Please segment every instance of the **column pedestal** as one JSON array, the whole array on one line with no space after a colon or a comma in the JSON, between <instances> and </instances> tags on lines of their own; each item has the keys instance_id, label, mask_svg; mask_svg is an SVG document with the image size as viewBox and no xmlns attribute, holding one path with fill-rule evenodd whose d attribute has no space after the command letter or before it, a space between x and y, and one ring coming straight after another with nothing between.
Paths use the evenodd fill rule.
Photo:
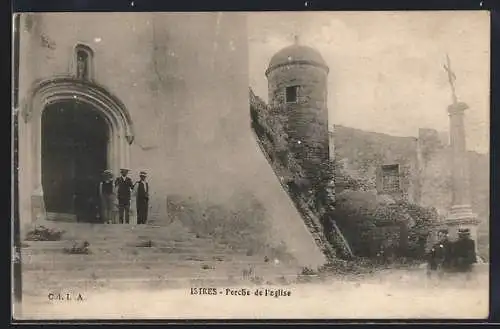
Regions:
<instances>
[{"instance_id":1,"label":"column pedestal","mask_svg":"<svg viewBox=\"0 0 500 329\"><path fill-rule=\"evenodd\" d=\"M443 224L448 228L450 240L458 240L458 233L460 229L469 229L471 238L475 244L476 256L478 253L478 229L479 221L473 212L470 203L470 196L469 175L464 122L464 111L469 108L467 104L463 102L457 102L455 98L455 102L448 107L448 111L450 119L450 143L452 154L451 154L452 186L452 205L449 213Z\"/></svg>"},{"instance_id":2,"label":"column pedestal","mask_svg":"<svg viewBox=\"0 0 500 329\"><path fill-rule=\"evenodd\" d=\"M458 239L458 233L459 229L469 229L470 233L471 239L475 242L476 254L478 253L478 226L480 221L478 220L476 215L473 213L470 205L456 205L452 206L449 214L443 224L448 228L449 232L449 236L452 241Z\"/></svg>"}]
</instances>

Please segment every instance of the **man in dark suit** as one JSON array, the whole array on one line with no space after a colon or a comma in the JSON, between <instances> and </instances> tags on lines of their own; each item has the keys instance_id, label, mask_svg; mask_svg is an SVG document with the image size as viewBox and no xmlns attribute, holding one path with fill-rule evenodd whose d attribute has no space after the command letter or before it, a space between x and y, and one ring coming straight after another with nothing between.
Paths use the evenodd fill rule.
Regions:
<instances>
[{"instance_id":1,"label":"man in dark suit","mask_svg":"<svg viewBox=\"0 0 500 329\"><path fill-rule=\"evenodd\" d=\"M475 246L475 242L470 238L470 229L459 229L458 233L459 237L455 243L456 261L456 266L458 271L461 272L469 273L472 271L473 265L477 261L476 257Z\"/></svg>"},{"instance_id":2,"label":"man in dark suit","mask_svg":"<svg viewBox=\"0 0 500 329\"><path fill-rule=\"evenodd\" d=\"M120 169L121 176L115 180L115 188L117 188L118 207L120 224L123 224L125 219L125 223L129 223L130 204L131 196L131 191L133 188L133 183L131 179L127 177L129 170L127 169Z\"/></svg>"},{"instance_id":3,"label":"man in dark suit","mask_svg":"<svg viewBox=\"0 0 500 329\"><path fill-rule=\"evenodd\" d=\"M438 232L438 242L434 244L429 254L428 265L428 275L430 275L433 271L437 271L439 277L443 276L443 270L449 267L451 259L451 244L448 237L448 233L449 233L447 229L440 229Z\"/></svg>"},{"instance_id":4,"label":"man in dark suit","mask_svg":"<svg viewBox=\"0 0 500 329\"><path fill-rule=\"evenodd\" d=\"M141 179L135 183L137 190L136 196L137 216L137 224L145 224L147 221L148 212L149 196L149 185L146 181L147 173L142 170L139 175Z\"/></svg>"}]
</instances>

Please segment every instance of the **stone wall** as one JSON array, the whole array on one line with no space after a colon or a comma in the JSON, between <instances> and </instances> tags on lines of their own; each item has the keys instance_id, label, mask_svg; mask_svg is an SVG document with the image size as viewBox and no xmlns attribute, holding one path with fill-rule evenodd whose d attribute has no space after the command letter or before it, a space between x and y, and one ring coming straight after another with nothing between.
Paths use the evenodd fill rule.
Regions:
<instances>
[{"instance_id":1,"label":"stone wall","mask_svg":"<svg viewBox=\"0 0 500 329\"><path fill-rule=\"evenodd\" d=\"M392 195L397 198L404 198L411 201L415 201L417 197L418 187L418 178L416 174L417 161L416 152L416 139L409 137L396 137L378 133L367 132L338 125L334 125L334 133L330 133L330 140L335 139L335 158L337 163L337 167L351 177L364 181L366 190L378 191L382 191L380 167L384 165L399 164L400 180L401 186L401 193ZM336 180L336 193L340 193L343 188L343 182ZM343 176L337 173L337 179Z\"/></svg>"},{"instance_id":2,"label":"stone wall","mask_svg":"<svg viewBox=\"0 0 500 329\"><path fill-rule=\"evenodd\" d=\"M421 205L435 207L442 216L446 215L451 205L451 193L452 189L451 182L451 156L449 148L439 139L438 134L435 130L427 129L420 129L419 134L418 148L419 162L419 172L420 192L419 201Z\"/></svg>"}]
</instances>

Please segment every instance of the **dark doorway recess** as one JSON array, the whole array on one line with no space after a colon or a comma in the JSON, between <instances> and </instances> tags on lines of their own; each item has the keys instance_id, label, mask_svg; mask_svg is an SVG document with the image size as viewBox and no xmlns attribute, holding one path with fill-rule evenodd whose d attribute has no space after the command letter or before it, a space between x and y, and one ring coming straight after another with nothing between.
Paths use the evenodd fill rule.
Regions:
<instances>
[{"instance_id":1,"label":"dark doorway recess","mask_svg":"<svg viewBox=\"0 0 500 329\"><path fill-rule=\"evenodd\" d=\"M58 214L69 214L76 215L77 220L81 222L97 222L99 209L98 186L103 171L107 166L107 153L109 137L109 126L100 112L88 104L76 101L65 101L48 105L43 112L42 119L42 182L44 194L44 199L47 212Z\"/></svg>"}]
</instances>

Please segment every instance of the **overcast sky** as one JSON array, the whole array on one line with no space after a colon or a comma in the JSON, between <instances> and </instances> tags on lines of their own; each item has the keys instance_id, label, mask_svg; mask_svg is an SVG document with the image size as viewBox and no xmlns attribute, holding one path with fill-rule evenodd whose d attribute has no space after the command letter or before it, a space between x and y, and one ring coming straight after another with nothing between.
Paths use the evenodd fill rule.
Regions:
<instances>
[{"instance_id":1,"label":"overcast sky","mask_svg":"<svg viewBox=\"0 0 500 329\"><path fill-rule=\"evenodd\" d=\"M489 16L487 12L348 12L282 13L253 13L248 15L250 83L256 94L267 101L267 82L264 73L273 54L293 42L295 33L300 36L300 43L314 47L321 53L330 68L328 91L328 102L330 123L399 136L416 136L419 127L435 128L440 131L448 131L449 120L446 109L452 100L446 72L442 69L448 52L457 79L456 88L459 99L469 104L470 108L466 113L466 125L468 149L484 152L489 151L489 115L490 57Z\"/></svg>"}]
</instances>

